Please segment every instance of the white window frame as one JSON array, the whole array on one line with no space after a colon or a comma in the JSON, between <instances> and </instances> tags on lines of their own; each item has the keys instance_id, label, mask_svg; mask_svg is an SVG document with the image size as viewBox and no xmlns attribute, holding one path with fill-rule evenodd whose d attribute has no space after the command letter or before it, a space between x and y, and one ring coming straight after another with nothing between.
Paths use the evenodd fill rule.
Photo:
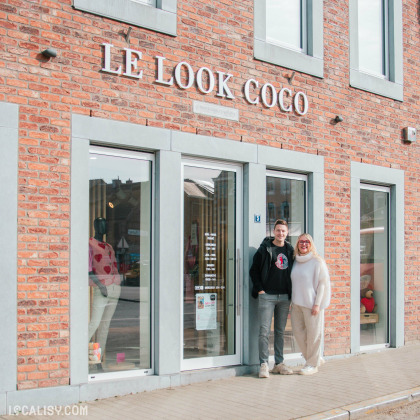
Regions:
<instances>
[{"instance_id":1,"label":"white window frame","mask_svg":"<svg viewBox=\"0 0 420 420\"><path fill-rule=\"evenodd\" d=\"M378 344L360 346L361 351L368 351L387 348L390 347L390 318L391 320L390 311L391 307L390 284L390 272L389 268L391 260L390 245L390 241L391 219L390 215L391 213L391 205L390 201L391 195L391 188L388 186L377 185L364 182L360 182L360 188L359 193L360 195L362 190L372 191L376 191L386 193L388 197L388 204L387 211L388 209L387 220L388 225L387 246L387 257L386 274L387 299L387 311L386 334L386 339L384 343Z\"/></svg>"},{"instance_id":2,"label":"white window frame","mask_svg":"<svg viewBox=\"0 0 420 420\"><path fill-rule=\"evenodd\" d=\"M198 369L215 368L226 366L238 365L242 363L242 355L243 351L242 338L242 321L243 317L242 308L242 295L241 290L242 274L242 268L240 262L240 255L243 254L243 245L242 230L243 222L242 218L243 208L243 166L235 162L223 161L217 161L210 159L192 157L186 154L182 158L182 183L184 186L184 171L186 166L198 168L226 171L230 171L235 173L235 201L235 226L235 231L236 253L239 253L236 257L235 280L235 350L234 354L229 355L209 356L193 358L187 359L183 357L184 347L184 297L183 293L184 279L184 275L183 266L180 275L181 284L180 287L180 301L182 306L180 324L183 327L180 329L181 335L180 343L181 365L181 370L186 371ZM180 244L180 260L184 261L184 191L182 187L182 193L180 197L182 220L180 224L180 236L183 240Z\"/></svg>"},{"instance_id":3,"label":"white window frame","mask_svg":"<svg viewBox=\"0 0 420 420\"><path fill-rule=\"evenodd\" d=\"M254 57L260 60L301 72L323 78L323 68L324 64L323 55L323 0L305 0L306 18L306 25L302 32L305 37L303 44L305 47L305 51L300 52L275 43L270 42L267 38L266 10L267 6L266 0L254 0Z\"/></svg>"},{"instance_id":4,"label":"white window frame","mask_svg":"<svg viewBox=\"0 0 420 420\"><path fill-rule=\"evenodd\" d=\"M133 0L73 0L73 7L82 11L95 14L156 31L167 34L172 36L176 36L177 28L177 0L156 0L156 7Z\"/></svg>"},{"instance_id":5,"label":"white window frame","mask_svg":"<svg viewBox=\"0 0 420 420\"><path fill-rule=\"evenodd\" d=\"M388 187L390 192L389 201L389 254L395 256L389 262L389 295L390 299L389 316L389 347L400 347L404 345L404 171L396 169L367 164L352 162L351 167L351 338L351 353L358 353L360 349L360 189L367 185L383 186Z\"/></svg>"},{"instance_id":6,"label":"white window frame","mask_svg":"<svg viewBox=\"0 0 420 420\"><path fill-rule=\"evenodd\" d=\"M121 149L117 147L113 148L94 145L91 144L89 148L89 159L94 155L99 155L132 159L144 162L150 162L151 166L151 211L151 228L150 235L151 239L150 250L150 255L151 267L153 267L153 245L154 237L153 233L154 221L154 196L155 198L154 171L155 160L153 154L130 150ZM150 368L138 368L130 370L124 370L112 372L92 373L88 373L88 382L92 382L105 381L113 379L121 379L151 375L154 373L154 327L153 303L154 289L154 272L152 268L151 272L150 285L151 294L149 303L150 309L150 341L149 345L150 359Z\"/></svg>"},{"instance_id":7,"label":"white window frame","mask_svg":"<svg viewBox=\"0 0 420 420\"><path fill-rule=\"evenodd\" d=\"M385 0L385 29L384 33L385 39L385 69L383 77L364 72L359 69L358 14L358 0L349 0L349 7L350 52L350 86L396 100L403 101L403 39L402 0Z\"/></svg>"}]
</instances>

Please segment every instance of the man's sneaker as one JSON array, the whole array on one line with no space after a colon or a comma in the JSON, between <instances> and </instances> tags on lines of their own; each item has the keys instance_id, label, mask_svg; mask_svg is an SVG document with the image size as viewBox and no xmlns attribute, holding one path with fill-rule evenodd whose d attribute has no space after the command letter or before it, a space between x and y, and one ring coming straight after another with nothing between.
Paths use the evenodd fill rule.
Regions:
<instances>
[{"instance_id":1,"label":"man's sneaker","mask_svg":"<svg viewBox=\"0 0 420 420\"><path fill-rule=\"evenodd\" d=\"M307 365L299 371L299 374L304 375L310 375L314 374L318 372L318 368L316 367L311 366Z\"/></svg>"},{"instance_id":2,"label":"man's sneaker","mask_svg":"<svg viewBox=\"0 0 420 420\"><path fill-rule=\"evenodd\" d=\"M319 364L318 366L321 366L325 364L326 362L324 358L322 357L320 357Z\"/></svg>"},{"instance_id":3,"label":"man's sneaker","mask_svg":"<svg viewBox=\"0 0 420 420\"><path fill-rule=\"evenodd\" d=\"M274 369L273 367L272 373L275 373L285 375L289 375L293 374L293 371L287 366L283 363L278 363L280 364L275 365Z\"/></svg>"},{"instance_id":4,"label":"man's sneaker","mask_svg":"<svg viewBox=\"0 0 420 420\"><path fill-rule=\"evenodd\" d=\"M267 363L262 363L260 367L259 376L259 378L269 378L269 368Z\"/></svg>"}]
</instances>

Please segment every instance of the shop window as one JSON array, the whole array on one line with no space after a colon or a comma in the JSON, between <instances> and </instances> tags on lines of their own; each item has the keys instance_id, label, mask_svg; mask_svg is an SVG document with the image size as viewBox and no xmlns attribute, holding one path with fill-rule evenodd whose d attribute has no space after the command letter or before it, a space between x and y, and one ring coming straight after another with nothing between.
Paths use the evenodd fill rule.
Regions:
<instances>
[{"instance_id":1,"label":"shop window","mask_svg":"<svg viewBox=\"0 0 420 420\"><path fill-rule=\"evenodd\" d=\"M76 9L106 17L137 26L142 27L170 35L176 36L177 18L177 0L119 0L118 2L114 0L73 0L73 5Z\"/></svg>"},{"instance_id":2,"label":"shop window","mask_svg":"<svg viewBox=\"0 0 420 420\"><path fill-rule=\"evenodd\" d=\"M383 348L388 346L398 347L404 344L404 190L404 171L373 165L351 162L352 185L351 212L351 352L358 353L361 347ZM367 298L366 302L361 300Z\"/></svg>"},{"instance_id":3,"label":"shop window","mask_svg":"<svg viewBox=\"0 0 420 420\"><path fill-rule=\"evenodd\" d=\"M401 0L350 0L350 82L351 86L399 100L403 100L402 19Z\"/></svg>"},{"instance_id":4,"label":"shop window","mask_svg":"<svg viewBox=\"0 0 420 420\"><path fill-rule=\"evenodd\" d=\"M254 0L255 20L254 55L257 59L323 78L323 0Z\"/></svg>"},{"instance_id":5,"label":"shop window","mask_svg":"<svg viewBox=\"0 0 420 420\"><path fill-rule=\"evenodd\" d=\"M89 296L89 324L88 328L89 350L89 371L91 375L107 372L147 369L151 366L151 163L147 155L131 152L122 152L92 146L89 157L89 235L89 271L87 292Z\"/></svg>"},{"instance_id":6,"label":"shop window","mask_svg":"<svg viewBox=\"0 0 420 420\"><path fill-rule=\"evenodd\" d=\"M290 174L274 171L268 171L266 179L267 191L266 204L266 236L273 236L273 230L276 219L283 219L288 223L289 229L289 234L286 240L294 246L299 235L307 231L307 175ZM290 315L286 325L284 347L284 353L287 354L298 352L298 347L294 338L291 326ZM270 354L274 354L274 350L273 346L274 340L274 325L272 325L270 337ZM269 185L273 185L273 188L276 192L275 196L269 194Z\"/></svg>"},{"instance_id":7,"label":"shop window","mask_svg":"<svg viewBox=\"0 0 420 420\"><path fill-rule=\"evenodd\" d=\"M388 344L389 340L388 322L389 304L389 282L388 269L389 263L388 259L389 251L389 188L363 185L360 192L360 293L361 303L360 326L360 342L361 346L381 344Z\"/></svg>"}]
</instances>

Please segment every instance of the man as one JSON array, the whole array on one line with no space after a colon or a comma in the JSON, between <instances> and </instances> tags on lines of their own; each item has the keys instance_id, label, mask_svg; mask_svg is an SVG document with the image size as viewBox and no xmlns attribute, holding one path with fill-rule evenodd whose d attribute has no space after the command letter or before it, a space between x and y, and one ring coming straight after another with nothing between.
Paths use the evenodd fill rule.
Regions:
<instances>
[{"instance_id":1,"label":"man","mask_svg":"<svg viewBox=\"0 0 420 420\"><path fill-rule=\"evenodd\" d=\"M269 378L268 362L269 354L269 335L274 312L274 340L275 366L271 373L292 374L292 370L283 363L284 332L288 316L292 291L291 280L291 273L293 262L293 254L294 250L291 244L285 241L288 234L288 226L286 221L280 219L275 222L274 229L274 239L270 237L265 238L254 256L250 274L253 284L252 296L258 299L259 333L259 359L260 365L259 378Z\"/></svg>"}]
</instances>

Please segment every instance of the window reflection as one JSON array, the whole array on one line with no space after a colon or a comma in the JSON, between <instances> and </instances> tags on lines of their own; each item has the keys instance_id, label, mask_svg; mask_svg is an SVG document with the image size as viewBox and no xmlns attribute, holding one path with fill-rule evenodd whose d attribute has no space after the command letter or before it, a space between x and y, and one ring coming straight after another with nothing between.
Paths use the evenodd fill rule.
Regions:
<instances>
[{"instance_id":1,"label":"window reflection","mask_svg":"<svg viewBox=\"0 0 420 420\"><path fill-rule=\"evenodd\" d=\"M289 233L287 240L294 246L297 238L301 233L305 232L305 209L306 203L305 196L305 181L276 177L272 177L268 176L266 181L267 191L266 204L267 202L266 217L266 236L273 236L273 232L274 224L277 219L282 219L286 220L289 226Z\"/></svg>"},{"instance_id":2,"label":"window reflection","mask_svg":"<svg viewBox=\"0 0 420 420\"><path fill-rule=\"evenodd\" d=\"M150 368L151 363L150 350L150 238L151 216L151 163L147 161L119 156L104 155L92 152L90 156L89 205L89 301L90 305L89 340L89 373L95 373Z\"/></svg>"}]
</instances>

